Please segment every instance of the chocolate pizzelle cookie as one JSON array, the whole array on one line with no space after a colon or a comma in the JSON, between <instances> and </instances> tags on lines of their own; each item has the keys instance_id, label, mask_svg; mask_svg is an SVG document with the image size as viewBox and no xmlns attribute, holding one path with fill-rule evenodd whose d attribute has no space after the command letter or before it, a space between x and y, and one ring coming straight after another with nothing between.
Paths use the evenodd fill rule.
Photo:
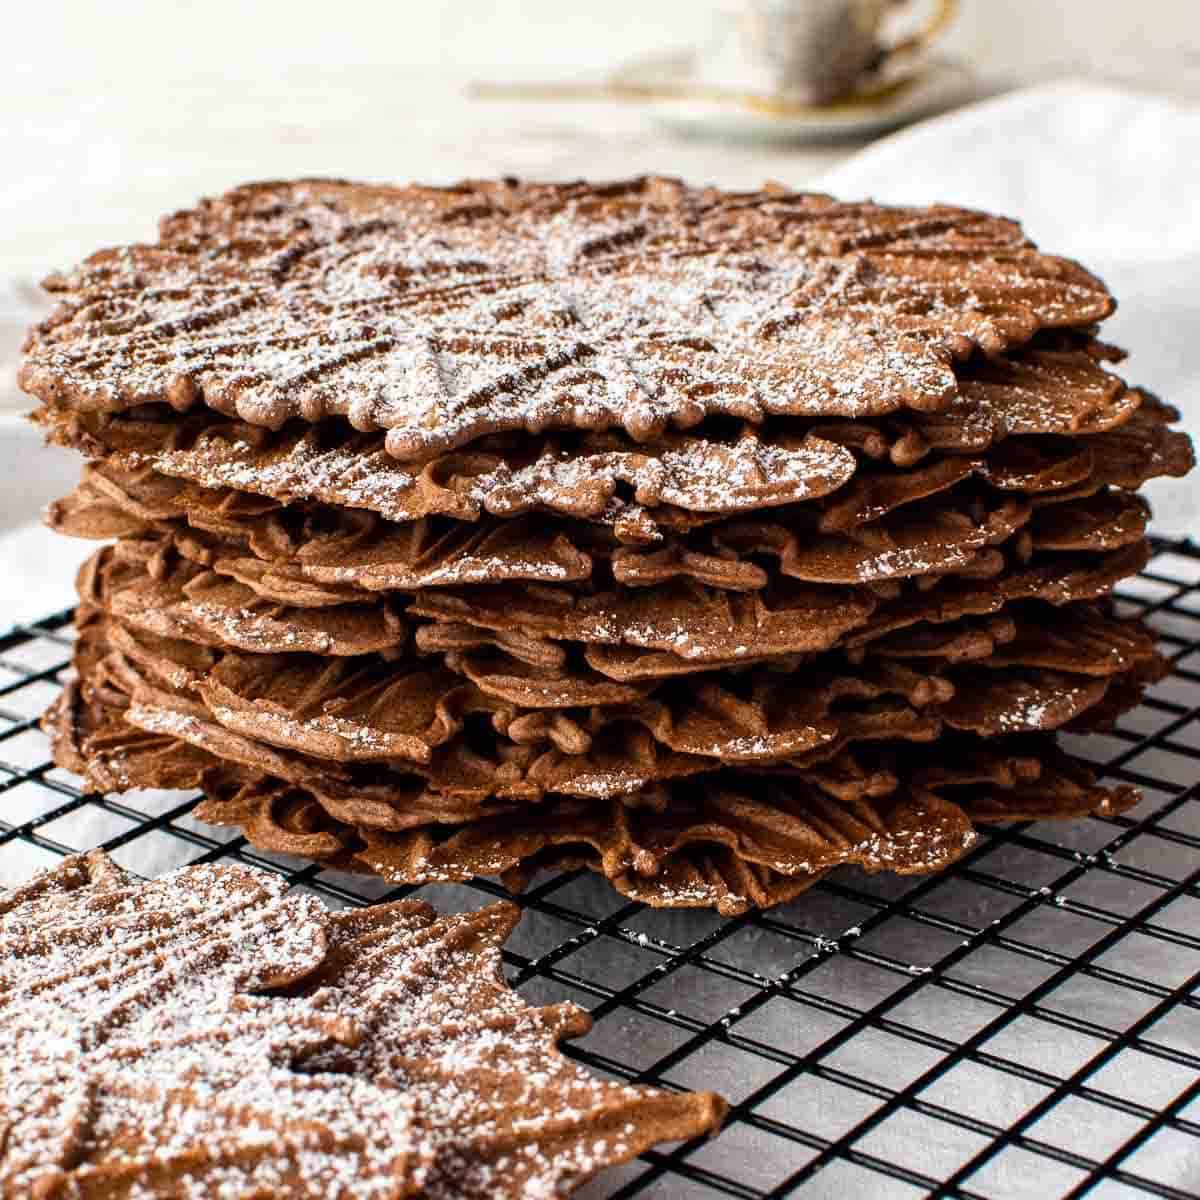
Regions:
<instances>
[{"instance_id":1,"label":"chocolate pizzelle cookie","mask_svg":"<svg viewBox=\"0 0 1200 1200\"><path fill-rule=\"evenodd\" d=\"M98 852L73 858L0 899L0 1194L16 1197L309 1197L319 1200L564 1196L604 1167L628 1160L652 1144L715 1131L724 1103L709 1094L679 1094L598 1080L557 1052L559 1040L587 1032L591 1019L572 1004L530 1008L502 979L498 951L520 914L508 903L449 918L414 900L334 913L310 898L286 894L278 877L238 867L201 864L140 884Z\"/></svg>"},{"instance_id":2,"label":"chocolate pizzelle cookie","mask_svg":"<svg viewBox=\"0 0 1200 1200\"><path fill-rule=\"evenodd\" d=\"M603 185L473 182L450 188L390 188L321 181L252 185L164 220L158 244L103 251L49 284L61 307L30 334L21 380L49 437L87 456L81 486L50 509L50 524L72 535L112 540L81 570L77 678L46 718L58 761L98 788L200 787L204 820L239 826L255 844L413 883L496 873L517 888L540 869L586 865L652 905L714 905L727 914L793 897L838 863L909 872L935 871L965 852L982 822L1120 811L1137 794L1104 788L1055 745L1056 732L1107 728L1164 669L1147 632L1112 611L1109 594L1147 558L1145 481L1190 470L1193 452L1170 406L1122 381L1097 327L1115 305L1103 284L1077 264L1038 251L1012 222L956 208L889 208L788 192L725 193L660 178Z\"/></svg>"}]
</instances>

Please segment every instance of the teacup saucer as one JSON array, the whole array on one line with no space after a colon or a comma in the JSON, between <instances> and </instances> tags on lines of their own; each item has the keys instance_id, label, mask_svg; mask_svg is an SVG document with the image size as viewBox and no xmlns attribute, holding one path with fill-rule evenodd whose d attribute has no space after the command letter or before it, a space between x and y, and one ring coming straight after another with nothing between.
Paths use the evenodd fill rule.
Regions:
<instances>
[{"instance_id":1,"label":"teacup saucer","mask_svg":"<svg viewBox=\"0 0 1200 1200\"><path fill-rule=\"evenodd\" d=\"M696 77L694 55L683 53L631 63L613 75L611 85L628 99L641 101L654 122L674 133L692 137L763 141L816 141L881 133L970 98L976 81L973 71L958 60L929 56L906 73L878 81L837 102L821 105L799 105L707 87Z\"/></svg>"}]
</instances>

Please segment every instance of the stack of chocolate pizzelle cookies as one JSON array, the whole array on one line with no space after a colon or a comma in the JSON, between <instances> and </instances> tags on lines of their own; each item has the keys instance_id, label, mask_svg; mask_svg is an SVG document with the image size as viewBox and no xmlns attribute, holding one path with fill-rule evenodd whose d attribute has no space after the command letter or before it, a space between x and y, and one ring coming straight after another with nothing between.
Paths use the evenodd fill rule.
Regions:
<instances>
[{"instance_id":1,"label":"stack of chocolate pizzelle cookies","mask_svg":"<svg viewBox=\"0 0 1200 1200\"><path fill-rule=\"evenodd\" d=\"M22 380L50 437L90 458L81 487L49 514L62 532L110 540L80 573L78 679L48 717L57 759L99 788L202 787L204 820L241 826L254 844L412 883L496 873L517 888L540 868L587 865L652 905L715 905L727 914L793 897L839 863L926 873L962 855L977 823L1118 811L1136 795L1106 788L1056 746L1055 732L1108 726L1161 670L1150 635L1112 612L1106 596L1146 562L1144 480L1188 471L1193 455L1171 409L1110 371L1119 354L1095 335L1115 304L1101 282L1074 263L1036 251L1014 223L970 211L847 204L777 188L740 195L641 178L608 186L476 182L446 189L303 182L249 186L164 220L159 243L102 252L48 284L63 304L30 335Z\"/></svg>"}]
</instances>

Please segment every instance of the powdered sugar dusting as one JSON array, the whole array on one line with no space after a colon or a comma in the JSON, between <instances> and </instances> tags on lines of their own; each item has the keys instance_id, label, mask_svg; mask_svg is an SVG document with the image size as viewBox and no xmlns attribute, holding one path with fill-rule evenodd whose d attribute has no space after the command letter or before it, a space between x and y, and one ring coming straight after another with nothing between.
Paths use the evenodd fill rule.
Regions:
<instances>
[{"instance_id":1,"label":"powdered sugar dusting","mask_svg":"<svg viewBox=\"0 0 1200 1200\"><path fill-rule=\"evenodd\" d=\"M312 899L283 896L280 880L240 868L197 866L146 885L134 885L100 855L73 860L0 903L1 1045L10 1068L0 1078L8 1133L0 1157L0 1183L15 1196L48 1188L119 1189L136 1200L170 1194L197 1200L261 1194L343 1200L394 1200L415 1195L475 1200L562 1195L603 1167L633 1157L656 1140L695 1136L716 1126L722 1109L715 1097L668 1094L597 1080L556 1052L558 1038L587 1029L587 1018L572 1006L532 1009L502 982L497 949L516 917L506 905L442 921L424 905L405 903L349 914L328 914Z\"/></svg>"},{"instance_id":2,"label":"powdered sugar dusting","mask_svg":"<svg viewBox=\"0 0 1200 1200\"><path fill-rule=\"evenodd\" d=\"M1103 285L1080 269L1036 254L1010 223L947 208L924 241L907 210L834 204L823 198L764 193L755 198L694 191L666 180L634 181L598 193L574 186L486 184L446 191L304 184L249 187L164 223L161 248L132 247L96 256L56 286L71 298L70 318L38 329L21 374L23 387L50 403L66 396L80 408L119 410L154 397L184 409L200 403L273 429L290 419L344 415L358 430L387 430L387 452L402 459L423 458L494 431L622 427L640 441L718 412L757 421L774 414L862 416L945 406L957 391L950 363L974 344L995 352L1045 326L1089 325L1112 309ZM117 294L123 314L119 325L99 320Z\"/></svg>"},{"instance_id":3,"label":"powdered sugar dusting","mask_svg":"<svg viewBox=\"0 0 1200 1200\"><path fill-rule=\"evenodd\" d=\"M324 1046L350 1046L361 1037L361 1025L328 1009L323 997L266 998L249 992L302 979L322 963L327 943L323 908L310 898L284 896L280 880L224 866L194 866L140 887L93 860L68 860L39 893L39 881L0 903L0 1043L7 1068L0 1076L7 1134L0 1160L0 1181L11 1194L32 1194L52 1184L103 1189L122 1181L137 1200L160 1195L163 1181L179 1179L180 1195L199 1198L243 1195L260 1190L305 1197L390 1198L413 1195L427 1167L408 1098L368 1081L327 1073L295 1074L290 1063Z\"/></svg>"}]
</instances>

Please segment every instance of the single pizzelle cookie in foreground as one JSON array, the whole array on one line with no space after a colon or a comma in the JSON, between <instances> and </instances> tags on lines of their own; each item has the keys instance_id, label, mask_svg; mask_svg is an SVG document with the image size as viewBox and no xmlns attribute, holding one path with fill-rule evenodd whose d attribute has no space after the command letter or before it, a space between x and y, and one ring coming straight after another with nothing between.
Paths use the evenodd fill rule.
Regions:
<instances>
[{"instance_id":1,"label":"single pizzelle cookie in foreground","mask_svg":"<svg viewBox=\"0 0 1200 1200\"><path fill-rule=\"evenodd\" d=\"M334 1046L353 1047L363 1037L361 1025L318 998L266 998L267 989L291 985L314 972L327 953L327 918L316 900L284 896L282 880L236 867L201 865L139 885L98 853L74 859L0 898L0 1091L5 1136L0 1151L0 1191L5 1195L131 1197L184 1193L200 1198L275 1192L300 1197L415 1197L431 1158L410 1097L351 1074L295 1069L314 1053Z\"/></svg>"},{"instance_id":2,"label":"single pizzelle cookie in foreground","mask_svg":"<svg viewBox=\"0 0 1200 1200\"><path fill-rule=\"evenodd\" d=\"M509 903L445 919L413 900L334 914L309 897L285 894L281 878L256 870L203 863L141 884L98 852L73 858L0 898L0 1089L5 1135L0 1147L0 1195L190 1198L279 1195L324 1200L485 1200L566 1194L608 1165L626 1161L656 1143L715 1131L725 1106L709 1094L680 1094L598 1080L557 1052L559 1039L587 1032L591 1018L572 1004L530 1008L502 979L498 952L520 915Z\"/></svg>"}]
</instances>

